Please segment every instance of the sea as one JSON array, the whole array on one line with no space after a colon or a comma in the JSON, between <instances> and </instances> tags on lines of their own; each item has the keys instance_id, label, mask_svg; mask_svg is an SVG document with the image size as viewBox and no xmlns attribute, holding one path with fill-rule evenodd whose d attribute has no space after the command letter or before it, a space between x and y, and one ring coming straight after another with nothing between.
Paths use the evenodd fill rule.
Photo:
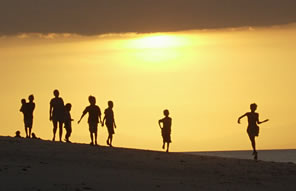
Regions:
<instances>
[{"instance_id":1,"label":"sea","mask_svg":"<svg viewBox=\"0 0 296 191\"><path fill-rule=\"evenodd\" d=\"M258 160L264 161L275 162L293 163L296 164L296 149L290 149L286 150L258 150ZM208 151L204 152L187 152L187 154L201 155L206 156L212 156L228 158L247 159L253 159L252 151Z\"/></svg>"}]
</instances>

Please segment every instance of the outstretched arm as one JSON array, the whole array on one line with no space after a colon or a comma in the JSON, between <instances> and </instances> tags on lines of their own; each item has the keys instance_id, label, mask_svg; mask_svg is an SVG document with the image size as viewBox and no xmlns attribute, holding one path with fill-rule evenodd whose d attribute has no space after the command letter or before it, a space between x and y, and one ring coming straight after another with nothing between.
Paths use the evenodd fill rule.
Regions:
<instances>
[{"instance_id":1,"label":"outstretched arm","mask_svg":"<svg viewBox=\"0 0 296 191\"><path fill-rule=\"evenodd\" d=\"M257 123L260 124L264 123L269 121L269 119L263 120L265 121L260 121L259 118L259 113L258 116Z\"/></svg>"},{"instance_id":2,"label":"outstretched arm","mask_svg":"<svg viewBox=\"0 0 296 191\"><path fill-rule=\"evenodd\" d=\"M245 114L243 115L238 118L238 124L240 124L240 120L248 114Z\"/></svg>"},{"instance_id":3,"label":"outstretched arm","mask_svg":"<svg viewBox=\"0 0 296 191\"><path fill-rule=\"evenodd\" d=\"M86 112L82 112L84 113L82 114L80 120L79 118L78 125L84 116L85 116Z\"/></svg>"}]
</instances>

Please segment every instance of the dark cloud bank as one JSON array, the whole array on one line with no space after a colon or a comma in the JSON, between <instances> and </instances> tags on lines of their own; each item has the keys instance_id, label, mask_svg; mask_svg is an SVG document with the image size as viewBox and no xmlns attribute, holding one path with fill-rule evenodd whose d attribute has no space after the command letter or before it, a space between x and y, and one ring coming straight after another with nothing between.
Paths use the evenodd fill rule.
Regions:
<instances>
[{"instance_id":1,"label":"dark cloud bank","mask_svg":"<svg viewBox=\"0 0 296 191\"><path fill-rule=\"evenodd\" d=\"M296 21L296 0L0 0L0 34L5 35L11 35L21 33L74 33L84 35L93 35L111 33L117 33L136 32L140 33L159 32L200 29L210 29L232 27L255 26L266 26L286 24L291 23Z\"/></svg>"}]
</instances>

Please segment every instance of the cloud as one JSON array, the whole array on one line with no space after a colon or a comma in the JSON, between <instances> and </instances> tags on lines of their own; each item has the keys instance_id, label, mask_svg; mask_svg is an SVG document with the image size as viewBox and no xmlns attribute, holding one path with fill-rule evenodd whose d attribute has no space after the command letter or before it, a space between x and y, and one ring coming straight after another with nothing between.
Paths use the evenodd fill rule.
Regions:
<instances>
[{"instance_id":1,"label":"cloud","mask_svg":"<svg viewBox=\"0 0 296 191\"><path fill-rule=\"evenodd\" d=\"M213 29L222 28L232 28L248 26L269 26L286 24L296 22L296 0L0 0L0 35L14 35L22 33L40 33L44 34L53 33L67 33L83 35L96 35L112 33L123 33L134 32L139 33L162 32L169 32L185 30Z\"/></svg>"}]
</instances>

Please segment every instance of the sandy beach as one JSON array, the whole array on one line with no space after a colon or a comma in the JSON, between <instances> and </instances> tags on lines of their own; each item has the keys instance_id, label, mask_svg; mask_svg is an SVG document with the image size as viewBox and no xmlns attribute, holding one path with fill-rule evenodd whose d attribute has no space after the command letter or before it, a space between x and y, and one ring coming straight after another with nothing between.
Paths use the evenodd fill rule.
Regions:
<instances>
[{"instance_id":1,"label":"sandy beach","mask_svg":"<svg viewBox=\"0 0 296 191\"><path fill-rule=\"evenodd\" d=\"M6 137L0 137L0 178L1 182L0 187L1 191L17 190L32 191L73 191L96 190L119 190L123 191L142 190L168 190L172 191L176 190L270 190L295 190L296 186L296 165L292 163L279 163L227 158L193 155L178 153L168 153L152 151L121 148L112 148L100 146L92 146L84 144L74 144L35 140Z\"/></svg>"}]
</instances>

